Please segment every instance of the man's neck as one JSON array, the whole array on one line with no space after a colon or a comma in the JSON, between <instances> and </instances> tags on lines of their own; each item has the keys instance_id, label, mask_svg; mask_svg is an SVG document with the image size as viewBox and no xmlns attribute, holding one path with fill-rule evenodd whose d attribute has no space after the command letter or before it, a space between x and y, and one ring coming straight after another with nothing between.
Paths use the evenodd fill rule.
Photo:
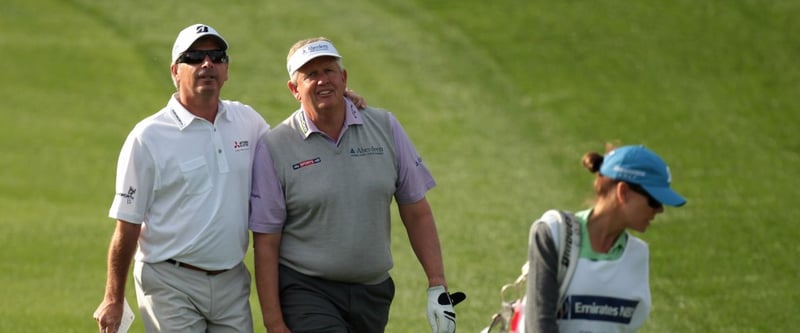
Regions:
<instances>
[{"instance_id":1,"label":"man's neck","mask_svg":"<svg viewBox=\"0 0 800 333\"><path fill-rule=\"evenodd\" d=\"M192 98L183 98L179 96L180 103L191 113L198 117L205 119L213 124L218 111L219 101L218 97L195 96Z\"/></svg>"},{"instance_id":2,"label":"man's neck","mask_svg":"<svg viewBox=\"0 0 800 333\"><path fill-rule=\"evenodd\" d=\"M306 109L304 105L304 110L310 110L306 113L309 118L309 120L313 122L319 130L337 142L345 122L345 106L342 105L334 109L321 110L312 108Z\"/></svg>"}]
</instances>

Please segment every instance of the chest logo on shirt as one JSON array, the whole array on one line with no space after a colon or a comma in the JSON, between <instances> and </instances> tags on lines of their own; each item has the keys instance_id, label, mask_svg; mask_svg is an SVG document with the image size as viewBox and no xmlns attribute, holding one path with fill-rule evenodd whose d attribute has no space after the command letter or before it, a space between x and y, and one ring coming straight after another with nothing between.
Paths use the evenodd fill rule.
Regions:
<instances>
[{"instance_id":1,"label":"chest logo on shirt","mask_svg":"<svg viewBox=\"0 0 800 333\"><path fill-rule=\"evenodd\" d=\"M130 186L127 192L128 193L118 193L118 195L126 199L127 204L131 204L134 199L134 195L136 191L136 189L131 186Z\"/></svg>"},{"instance_id":2,"label":"chest logo on shirt","mask_svg":"<svg viewBox=\"0 0 800 333\"><path fill-rule=\"evenodd\" d=\"M308 166L321 163L321 158L317 157L316 158L305 160L292 165L292 170L297 170L302 168Z\"/></svg>"},{"instance_id":3,"label":"chest logo on shirt","mask_svg":"<svg viewBox=\"0 0 800 333\"><path fill-rule=\"evenodd\" d=\"M249 143L247 140L243 140L241 141L234 141L234 145L233 147L236 152L245 150L249 150Z\"/></svg>"},{"instance_id":4,"label":"chest logo on shirt","mask_svg":"<svg viewBox=\"0 0 800 333\"><path fill-rule=\"evenodd\" d=\"M599 296L577 295L572 295L567 298L562 306L568 311L561 311L562 314L559 319L583 319L588 320L612 322L624 324L629 324L640 301L634 300Z\"/></svg>"},{"instance_id":5,"label":"chest logo on shirt","mask_svg":"<svg viewBox=\"0 0 800 333\"><path fill-rule=\"evenodd\" d=\"M384 148L382 147L368 146L370 147L350 147L350 157L358 157L372 155L384 155Z\"/></svg>"}]
</instances>

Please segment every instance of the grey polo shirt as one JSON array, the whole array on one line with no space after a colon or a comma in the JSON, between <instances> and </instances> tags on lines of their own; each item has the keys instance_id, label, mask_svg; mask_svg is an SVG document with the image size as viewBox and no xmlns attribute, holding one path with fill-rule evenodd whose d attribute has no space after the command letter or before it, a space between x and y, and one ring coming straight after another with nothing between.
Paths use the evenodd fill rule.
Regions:
<instances>
[{"instance_id":1,"label":"grey polo shirt","mask_svg":"<svg viewBox=\"0 0 800 333\"><path fill-rule=\"evenodd\" d=\"M427 191L435 185L433 178L396 118L388 111L370 108L360 111L348 100L345 124L338 142L334 142L322 133L307 119L304 110L298 110L269 133L266 147L257 147L251 198L250 229L259 233L271 233L282 232L280 263L302 273L336 281L371 284L385 280L393 264L390 249L390 206L393 198L400 204L412 203L423 199Z\"/></svg>"}]
</instances>

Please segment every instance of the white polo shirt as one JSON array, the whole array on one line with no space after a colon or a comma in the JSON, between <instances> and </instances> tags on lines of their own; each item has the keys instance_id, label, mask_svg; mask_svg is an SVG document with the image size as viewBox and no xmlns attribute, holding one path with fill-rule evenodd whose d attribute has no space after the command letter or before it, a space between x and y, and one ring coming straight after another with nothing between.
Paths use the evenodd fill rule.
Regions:
<instances>
[{"instance_id":1,"label":"white polo shirt","mask_svg":"<svg viewBox=\"0 0 800 333\"><path fill-rule=\"evenodd\" d=\"M116 193L108 215L112 218L142 225L135 260L152 263L173 259L210 270L231 268L243 260L248 246L248 217L252 162L256 143L264 138L269 128L263 117L249 106L237 102L221 100L214 124L195 116L186 110L173 95L165 108L138 123L128 136L120 152L117 169Z\"/></svg>"}]
</instances>

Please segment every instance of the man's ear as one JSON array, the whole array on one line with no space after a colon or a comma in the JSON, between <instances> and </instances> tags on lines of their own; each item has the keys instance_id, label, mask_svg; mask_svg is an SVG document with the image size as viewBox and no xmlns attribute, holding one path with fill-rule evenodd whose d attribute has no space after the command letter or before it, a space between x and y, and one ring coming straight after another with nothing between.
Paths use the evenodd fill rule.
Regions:
<instances>
[{"instance_id":1,"label":"man's ear","mask_svg":"<svg viewBox=\"0 0 800 333\"><path fill-rule=\"evenodd\" d=\"M178 64L173 64L171 65L170 66L170 71L174 81L177 77Z\"/></svg>"},{"instance_id":2,"label":"man's ear","mask_svg":"<svg viewBox=\"0 0 800 333\"><path fill-rule=\"evenodd\" d=\"M297 88L297 85L291 82L293 81L289 80L287 83L287 86L291 93L292 93L296 100L300 101L301 99L299 92Z\"/></svg>"}]
</instances>

